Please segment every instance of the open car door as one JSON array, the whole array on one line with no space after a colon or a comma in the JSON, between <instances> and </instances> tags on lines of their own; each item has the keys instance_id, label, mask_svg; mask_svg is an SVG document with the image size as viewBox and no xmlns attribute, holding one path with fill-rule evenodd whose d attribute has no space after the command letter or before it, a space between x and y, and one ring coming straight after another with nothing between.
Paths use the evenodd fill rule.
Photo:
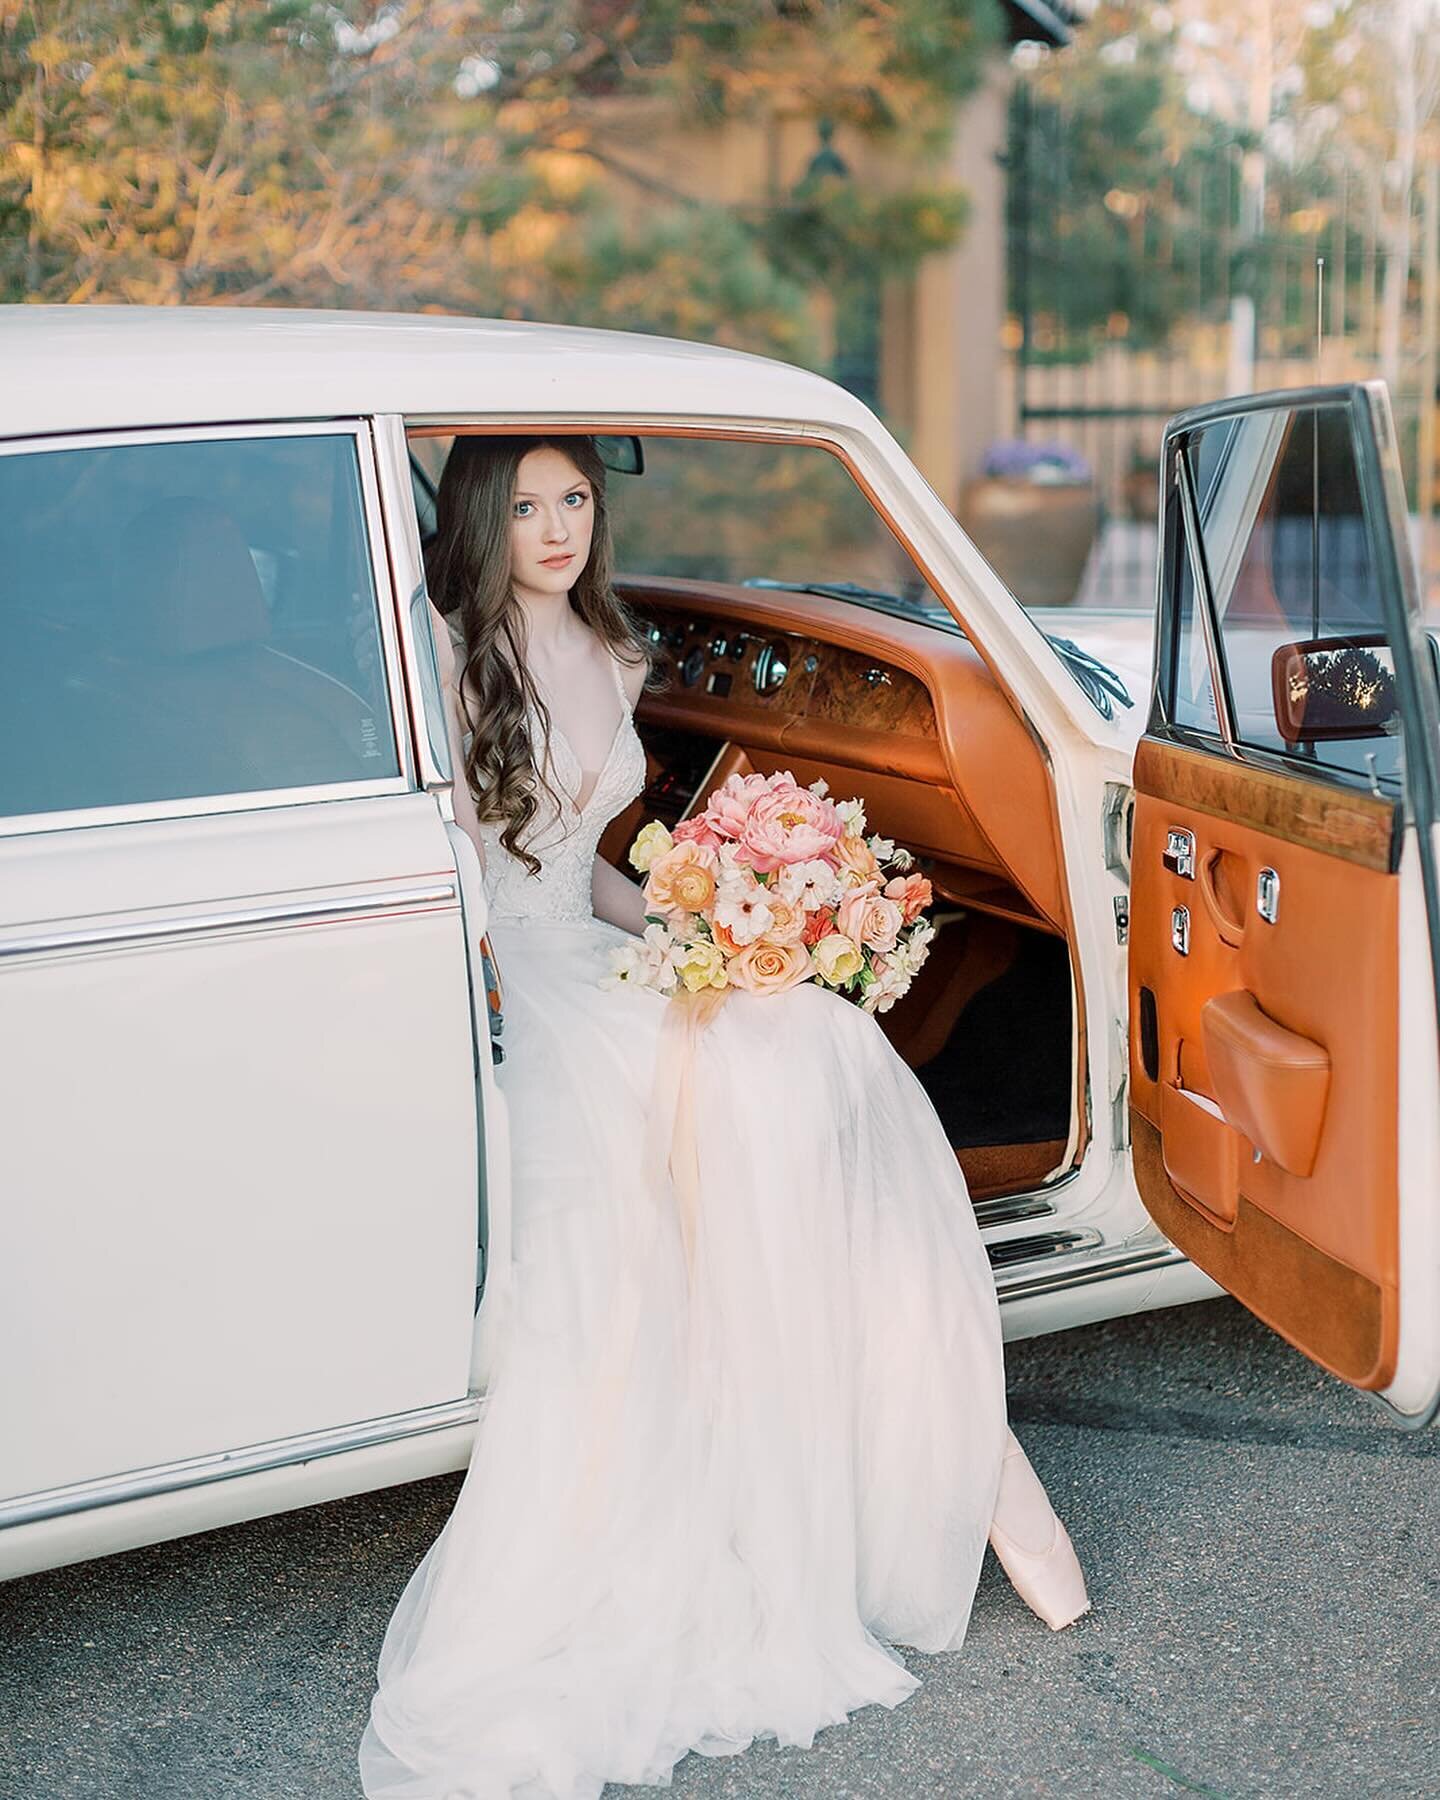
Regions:
<instances>
[{"instance_id":1,"label":"open car door","mask_svg":"<svg viewBox=\"0 0 1440 1800\"><path fill-rule=\"evenodd\" d=\"M1422 619L1388 397L1380 383L1225 401L1178 417L1167 427L1155 671L1150 722L1136 753L1129 976L1132 1144L1137 1187L1155 1222L1195 1263L1308 1356L1355 1386L1379 1393L1416 1424L1433 1416L1440 1382L1440 1088L1437 1072L1435 765L1440 742L1434 660Z\"/></svg>"}]
</instances>

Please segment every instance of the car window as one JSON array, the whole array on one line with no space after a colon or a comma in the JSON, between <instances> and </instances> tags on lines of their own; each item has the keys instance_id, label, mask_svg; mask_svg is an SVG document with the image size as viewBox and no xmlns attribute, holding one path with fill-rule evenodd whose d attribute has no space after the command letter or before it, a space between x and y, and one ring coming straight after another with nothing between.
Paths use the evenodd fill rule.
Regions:
<instances>
[{"instance_id":1,"label":"car window","mask_svg":"<svg viewBox=\"0 0 1440 1800\"><path fill-rule=\"evenodd\" d=\"M758 581L800 585L848 584L894 600L916 618L950 620L904 550L838 458L817 447L741 440L645 437L645 475L611 480L617 568L626 573L685 577L739 584Z\"/></svg>"},{"instance_id":2,"label":"car window","mask_svg":"<svg viewBox=\"0 0 1440 1800\"><path fill-rule=\"evenodd\" d=\"M398 774L354 436L339 433L79 447L0 456L0 811L10 816L355 781Z\"/></svg>"},{"instance_id":3,"label":"car window","mask_svg":"<svg viewBox=\"0 0 1440 1800\"><path fill-rule=\"evenodd\" d=\"M1324 655L1339 681L1368 682L1393 695L1393 658L1387 644L1372 531L1387 528L1367 516L1347 406L1331 405L1267 408L1205 425L1190 435L1187 445L1208 575L1219 626L1219 649L1230 692L1237 742L1286 756L1297 763L1381 778L1399 774L1401 751L1398 712L1382 730L1353 738L1288 739L1277 716L1275 656L1282 645L1324 640L1333 646ZM1183 532L1175 531L1176 638L1171 705L1176 722L1210 733L1219 730L1206 644Z\"/></svg>"}]
</instances>

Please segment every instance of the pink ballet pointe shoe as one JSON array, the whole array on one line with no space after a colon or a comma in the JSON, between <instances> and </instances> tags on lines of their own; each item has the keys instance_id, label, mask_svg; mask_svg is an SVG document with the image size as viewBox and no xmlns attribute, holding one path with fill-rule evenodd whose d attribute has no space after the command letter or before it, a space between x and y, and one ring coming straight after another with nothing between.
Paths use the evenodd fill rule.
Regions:
<instances>
[{"instance_id":1,"label":"pink ballet pointe shoe","mask_svg":"<svg viewBox=\"0 0 1440 1800\"><path fill-rule=\"evenodd\" d=\"M1073 1545L1013 1432L1009 1432L989 1540L1011 1583L1030 1608L1053 1630L1063 1629L1091 1608L1085 1582Z\"/></svg>"}]
</instances>

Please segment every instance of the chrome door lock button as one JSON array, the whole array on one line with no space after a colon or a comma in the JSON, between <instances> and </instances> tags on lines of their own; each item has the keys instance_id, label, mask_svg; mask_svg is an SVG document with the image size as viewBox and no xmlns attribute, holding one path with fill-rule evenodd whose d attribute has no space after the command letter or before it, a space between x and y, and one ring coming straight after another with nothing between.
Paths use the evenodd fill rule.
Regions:
<instances>
[{"instance_id":1,"label":"chrome door lock button","mask_svg":"<svg viewBox=\"0 0 1440 1800\"><path fill-rule=\"evenodd\" d=\"M1190 939L1190 915L1187 907L1179 906L1172 909L1171 930L1172 946L1181 956L1189 955Z\"/></svg>"},{"instance_id":2,"label":"chrome door lock button","mask_svg":"<svg viewBox=\"0 0 1440 1800\"><path fill-rule=\"evenodd\" d=\"M1195 848L1193 835L1189 830L1172 828L1167 833L1166 848L1163 855L1164 866L1175 874L1193 880L1195 875Z\"/></svg>"}]
</instances>

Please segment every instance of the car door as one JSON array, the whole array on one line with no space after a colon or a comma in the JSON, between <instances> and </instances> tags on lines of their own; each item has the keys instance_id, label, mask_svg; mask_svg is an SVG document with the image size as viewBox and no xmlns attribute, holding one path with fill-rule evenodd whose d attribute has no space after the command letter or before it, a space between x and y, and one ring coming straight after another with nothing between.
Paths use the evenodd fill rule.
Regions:
<instances>
[{"instance_id":1,"label":"car door","mask_svg":"<svg viewBox=\"0 0 1440 1800\"><path fill-rule=\"evenodd\" d=\"M1376 384L1225 402L1172 420L1164 441L1164 513L1152 712L1135 758L1129 986L1132 1144L1137 1186L1154 1220L1193 1261L1312 1359L1419 1421L1432 1409L1440 1376L1435 938L1436 683L1418 599L1390 411L1383 386Z\"/></svg>"},{"instance_id":2,"label":"car door","mask_svg":"<svg viewBox=\"0 0 1440 1800\"><path fill-rule=\"evenodd\" d=\"M368 424L340 422L17 441L0 446L0 1168L6 1242L0 1272L0 1524L15 1524L418 1433L467 1417L481 1185L469 964L455 854L434 795L417 779Z\"/></svg>"}]
</instances>

